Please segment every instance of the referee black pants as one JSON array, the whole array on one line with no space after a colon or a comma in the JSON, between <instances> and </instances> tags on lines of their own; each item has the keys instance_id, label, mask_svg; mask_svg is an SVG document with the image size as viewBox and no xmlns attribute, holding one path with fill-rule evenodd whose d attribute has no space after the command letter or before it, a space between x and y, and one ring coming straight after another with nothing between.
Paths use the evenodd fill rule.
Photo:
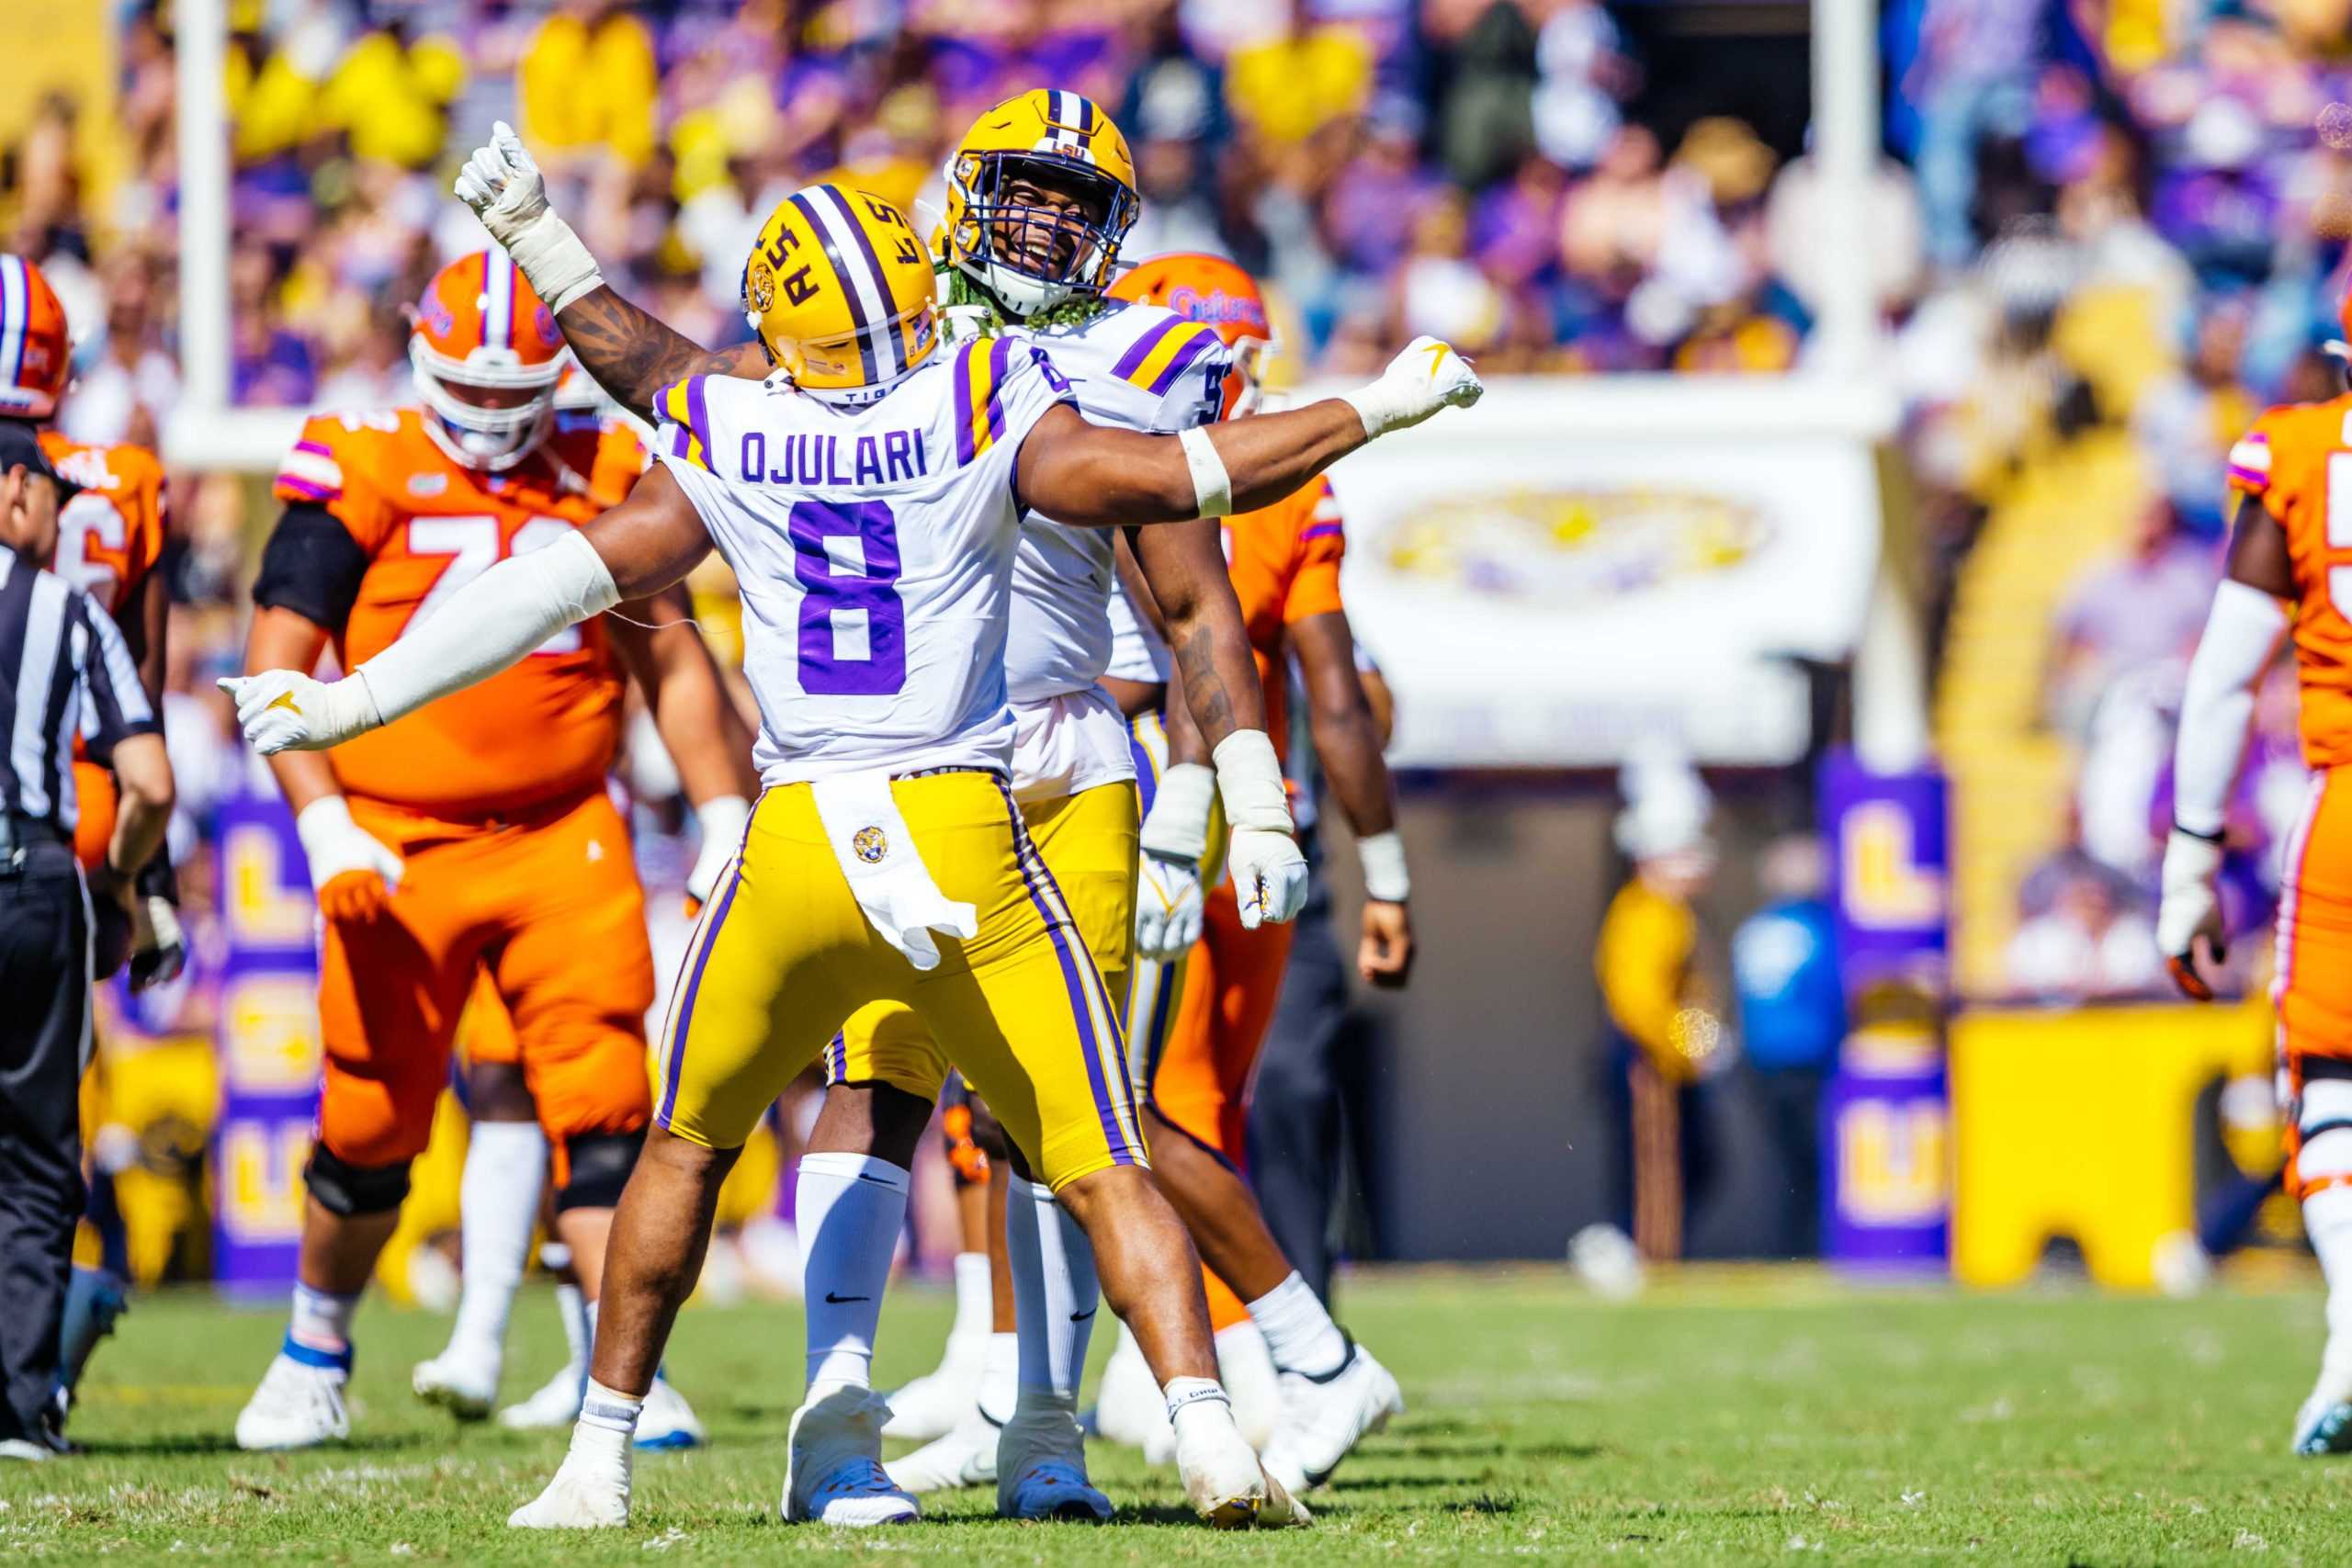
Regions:
<instances>
[{"instance_id":1,"label":"referee black pants","mask_svg":"<svg viewBox=\"0 0 2352 1568\"><path fill-rule=\"evenodd\" d=\"M74 1233L85 1201L78 1124L78 1089L88 1040L91 980L86 904L71 849L62 842L38 842L26 847L21 870L0 870L0 1439L38 1433L53 1396Z\"/></svg>"},{"instance_id":2,"label":"referee black pants","mask_svg":"<svg viewBox=\"0 0 2352 1568\"><path fill-rule=\"evenodd\" d=\"M1311 832L1302 836L1310 868L1310 895L1295 926L1292 949L1276 1007L1255 1069L1249 1116L1250 1176L1267 1225L1289 1260L1317 1296L1329 1302L1333 1258L1329 1237L1338 1197L1343 1098L1340 1055L1348 1007L1348 968L1335 936L1318 840Z\"/></svg>"}]
</instances>

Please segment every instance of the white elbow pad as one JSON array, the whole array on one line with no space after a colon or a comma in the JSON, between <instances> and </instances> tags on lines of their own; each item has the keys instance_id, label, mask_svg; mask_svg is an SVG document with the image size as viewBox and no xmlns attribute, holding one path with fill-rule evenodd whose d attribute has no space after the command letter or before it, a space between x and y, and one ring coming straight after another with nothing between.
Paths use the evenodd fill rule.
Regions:
<instances>
[{"instance_id":1,"label":"white elbow pad","mask_svg":"<svg viewBox=\"0 0 2352 1568\"><path fill-rule=\"evenodd\" d=\"M1234 509L1230 477L1205 428L1193 426L1178 434L1195 489L1196 515L1204 519L1227 516Z\"/></svg>"}]
</instances>

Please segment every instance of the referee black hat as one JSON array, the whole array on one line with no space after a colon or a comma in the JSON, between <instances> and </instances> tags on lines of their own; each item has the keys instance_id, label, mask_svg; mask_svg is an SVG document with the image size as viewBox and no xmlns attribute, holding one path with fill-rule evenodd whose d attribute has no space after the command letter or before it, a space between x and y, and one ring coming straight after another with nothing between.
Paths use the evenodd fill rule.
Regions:
<instances>
[{"instance_id":1,"label":"referee black hat","mask_svg":"<svg viewBox=\"0 0 2352 1568\"><path fill-rule=\"evenodd\" d=\"M37 431L29 423L15 419L0 419L0 475L19 465L31 472L50 479L58 488L60 505L79 492L80 487L61 474L41 446Z\"/></svg>"}]
</instances>

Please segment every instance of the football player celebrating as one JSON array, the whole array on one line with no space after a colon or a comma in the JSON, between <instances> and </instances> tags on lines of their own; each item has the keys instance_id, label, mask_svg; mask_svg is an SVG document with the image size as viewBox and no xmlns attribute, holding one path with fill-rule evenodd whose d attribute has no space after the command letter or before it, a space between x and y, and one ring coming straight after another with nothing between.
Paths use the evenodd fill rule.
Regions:
<instances>
[{"instance_id":1,"label":"football player celebrating","mask_svg":"<svg viewBox=\"0 0 2352 1568\"><path fill-rule=\"evenodd\" d=\"M2175 823L2164 855L2157 939L2177 983L2189 997L2210 1000L2225 952L2219 885L2228 803L2246 744L2258 687L2282 642L2291 636L2300 684L2302 755L2314 773L2304 816L2288 847L2279 899L2273 995L2288 1086L2286 1186L2295 1194L2327 1285L2327 1334L2317 1381L2293 1422L2292 1450L2312 1456L2352 1451L2352 788L2335 776L2352 761L2352 598L2346 597L2352 518L2333 515L2342 490L2331 481L2352 458L2352 394L2322 403L2271 408L2230 452L2228 479L2238 500L2224 573L2187 677L2177 740ZM2352 338L2352 301L2346 301L2344 327Z\"/></svg>"},{"instance_id":2,"label":"football player celebrating","mask_svg":"<svg viewBox=\"0 0 2352 1568\"><path fill-rule=\"evenodd\" d=\"M295 817L322 915L321 1020L326 1057L291 1321L282 1348L235 1426L243 1449L294 1449L344 1437L352 1314L406 1195L410 1163L425 1148L460 1009L482 969L512 1017L525 1080L552 1154L557 1231L594 1301L612 1213L650 1117L643 1018L653 998L652 957L626 827L606 794L605 777L621 740L623 665L637 675L692 799L708 801L748 790L748 744L707 651L675 598L555 630L500 679L435 705L394 733L364 737L328 758L296 752L271 761ZM311 670L329 641L347 669L428 628L462 636L462 592L499 562L553 549L629 491L645 461L627 429L553 407L563 347L550 314L505 256L485 251L453 261L434 277L416 312L412 346L422 407L311 419L276 482L286 509L263 555L248 667Z\"/></svg>"},{"instance_id":3,"label":"football player celebrating","mask_svg":"<svg viewBox=\"0 0 2352 1568\"><path fill-rule=\"evenodd\" d=\"M950 1050L1027 1164L1085 1229L1110 1303L1134 1325L1170 1404L1187 1494L1204 1517L1226 1526L1305 1517L1241 1438L1216 1375L1196 1254L1150 1177L1114 1013L1066 898L1028 836L1007 784L1015 726L1005 687L1006 611L1023 504L1078 526L1116 527L1218 514L1285 496L1349 450L1482 390L1466 366L1442 344L1419 343L1366 389L1304 409L1159 438L1088 423L1044 352L1001 337L940 351L929 261L906 218L876 197L821 185L789 197L764 227L745 270L745 303L776 370L763 381L696 375L660 394L659 465L624 503L546 551L502 562L452 598L451 608L330 686L286 670L231 682L248 737L266 752L333 746L500 670L587 614L675 582L716 546L730 560L746 596L764 789L741 852L692 943L662 1050L655 1126L616 1218L592 1384L566 1464L518 1526L614 1525L628 1518L629 1427L705 1250L718 1185L775 1094L825 1046L836 1021L876 1000L902 1003ZM916 1506L882 1473L870 1354L909 1180L902 1165L829 1148L821 1123L801 1168L798 1214L808 1250L808 1391L793 1421L784 1513L857 1526L913 1517ZM574 238L560 266L540 253L560 320L602 283ZM1264 804L1227 790L1228 811L1262 822Z\"/></svg>"},{"instance_id":4,"label":"football player celebrating","mask_svg":"<svg viewBox=\"0 0 2352 1568\"><path fill-rule=\"evenodd\" d=\"M1196 427L1219 412L1228 358L1216 332L1155 305L1121 305L1102 296L1137 201L1125 139L1096 105L1076 94L1038 90L1009 98L983 114L951 157L944 231L951 323L1046 347L1091 421L1159 434ZM1123 715L1098 685L1111 654L1112 534L1061 525L1043 508L1025 518L1015 558L1006 673L1016 722L1012 788L1043 863L1064 891L1114 1006L1125 1007L1132 947L1138 822L1132 750ZM1096 1297L1086 1240L1016 1161L1004 1181L1021 1376L997 1348L989 1409L977 1408L971 1385L949 1386L944 1422L894 1408L892 1435L931 1435L961 1417L937 1446L893 1463L891 1474L913 1491L994 1480L1006 1515L1109 1514L1109 1501L1087 1483L1075 1406ZM1246 919L1282 922L1295 914L1305 886L1252 656L1213 524L1202 523L1139 534L1134 548L1191 675L1188 691L1219 776L1260 804L1232 844L1254 890ZM907 1006L883 1000L853 1014L826 1059L830 1088L818 1135L828 1144L907 1161L948 1076L948 1054ZM765 373L757 347L708 356L605 290L592 290L564 321L583 366L628 406L647 407L662 381L708 363L728 373ZM526 267L548 253L545 188L521 143L503 130L472 160L459 190Z\"/></svg>"},{"instance_id":5,"label":"football player celebrating","mask_svg":"<svg viewBox=\"0 0 2352 1568\"><path fill-rule=\"evenodd\" d=\"M1216 789L1184 702L1166 713L1168 755L1143 831L1145 894L1138 901L1139 979L1127 1024L1159 1175L1204 1255L1212 1324L1221 1339L1261 1332L1280 1377L1278 1415L1263 1456L1269 1470L1295 1493L1322 1483L1358 1440L1403 1407L1396 1380L1339 1327L1274 1242L1246 1181L1245 1092L1279 994L1291 928L1245 933L1230 888L1219 884L1201 905L1201 869L1211 836ZM1367 892L1358 967L1374 986L1402 987L1413 959L1407 870L1377 724L1363 687L1338 581L1345 532L1329 479L1320 479L1272 506L1225 519L1226 549L1261 676L1272 734L1287 742L1286 666L1295 656L1306 691L1309 729L1331 791L1358 839ZM1226 411L1244 413L1259 404L1258 378L1272 342L1262 298L1247 272L1216 256L1184 254L1150 259L1118 279L1114 297L1161 304L1217 332L1232 351L1234 367L1223 389ZM1106 1435L1159 1438L1159 1423L1124 1419L1117 1391L1137 1380L1106 1371L1102 1420ZM1153 960L1183 961L1182 977L1151 972ZM1114 1369L1135 1362L1132 1338L1125 1334Z\"/></svg>"}]
</instances>

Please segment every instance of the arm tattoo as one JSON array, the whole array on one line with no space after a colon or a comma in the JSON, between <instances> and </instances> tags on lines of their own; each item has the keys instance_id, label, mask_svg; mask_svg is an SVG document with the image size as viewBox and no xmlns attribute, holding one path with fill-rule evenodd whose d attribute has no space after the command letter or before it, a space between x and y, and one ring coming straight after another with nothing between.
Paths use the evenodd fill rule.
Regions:
<instances>
[{"instance_id":1,"label":"arm tattoo","mask_svg":"<svg viewBox=\"0 0 2352 1568\"><path fill-rule=\"evenodd\" d=\"M1193 716L1205 744L1213 749L1234 729L1232 704L1215 659L1215 639L1205 626L1193 626L1182 633L1175 649L1182 679L1183 691Z\"/></svg>"},{"instance_id":2,"label":"arm tattoo","mask_svg":"<svg viewBox=\"0 0 2352 1568\"><path fill-rule=\"evenodd\" d=\"M563 310L557 321L583 369L628 411L650 421L654 420L653 399L662 388L692 375L763 374L756 344L716 352L706 350L605 286L595 289Z\"/></svg>"}]
</instances>

